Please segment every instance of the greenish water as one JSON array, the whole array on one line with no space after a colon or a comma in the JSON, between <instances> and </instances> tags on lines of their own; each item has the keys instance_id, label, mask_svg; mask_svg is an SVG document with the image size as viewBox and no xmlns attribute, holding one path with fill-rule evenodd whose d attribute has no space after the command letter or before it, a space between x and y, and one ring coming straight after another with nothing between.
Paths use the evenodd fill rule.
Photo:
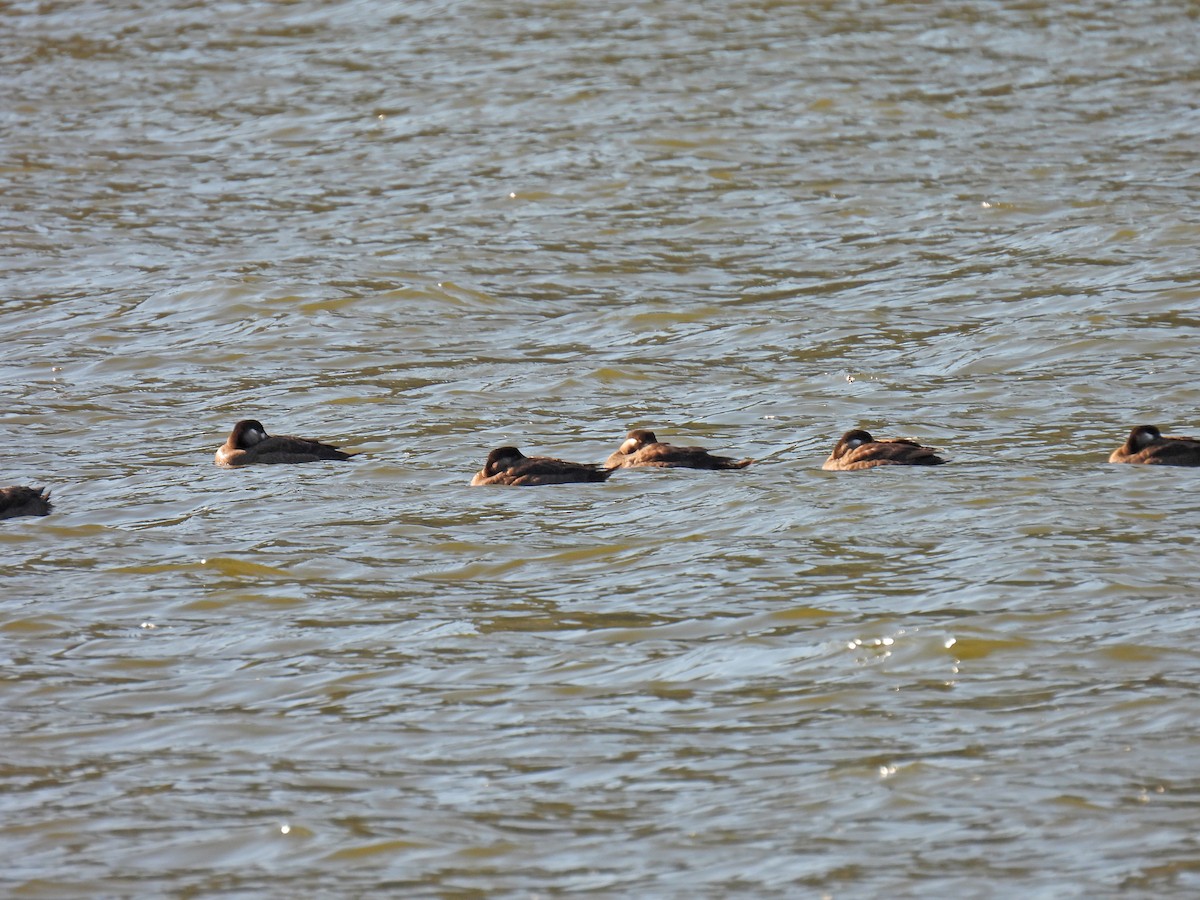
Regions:
<instances>
[{"instance_id":1,"label":"greenish water","mask_svg":"<svg viewBox=\"0 0 1200 900\"><path fill-rule=\"evenodd\" d=\"M1200 431L1196 11L1190 4L635 3L610 9L572 3L179 2L16 3L0 7L0 342L2 483L46 484L55 515L0 523L1 886L22 897L391 894L410 896L1193 896L1198 886L1196 471L1106 465L1134 423ZM518 490L466 486L493 446L599 462L635 427L759 462L743 472L620 471L607 484ZM211 454L239 417L365 451L351 463L221 471ZM822 472L819 465L842 431L859 426L940 446L953 463L930 471Z\"/></svg>"}]
</instances>

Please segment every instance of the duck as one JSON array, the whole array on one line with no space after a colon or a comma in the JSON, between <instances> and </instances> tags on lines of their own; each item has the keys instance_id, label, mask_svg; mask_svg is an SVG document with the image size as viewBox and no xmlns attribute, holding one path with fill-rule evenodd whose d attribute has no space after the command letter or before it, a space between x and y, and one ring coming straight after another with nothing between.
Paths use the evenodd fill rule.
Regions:
<instances>
[{"instance_id":1,"label":"duck","mask_svg":"<svg viewBox=\"0 0 1200 900\"><path fill-rule=\"evenodd\" d=\"M631 430L618 450L610 455L604 465L606 469L641 467L654 467L663 468L676 467L714 470L741 469L750 465L754 460L713 455L703 447L685 447L659 442L654 432L642 429Z\"/></svg>"},{"instance_id":2,"label":"duck","mask_svg":"<svg viewBox=\"0 0 1200 900\"><path fill-rule=\"evenodd\" d=\"M357 454L349 453L319 441L289 436L268 435L260 421L253 419L237 421L225 443L216 452L214 460L216 465L224 467L240 467L255 464L277 464L300 463L322 460L345 460Z\"/></svg>"},{"instance_id":3,"label":"duck","mask_svg":"<svg viewBox=\"0 0 1200 900\"><path fill-rule=\"evenodd\" d=\"M1141 425L1132 429L1125 444L1113 451L1109 458L1109 463L1185 466L1200 466L1200 439L1182 436L1163 436L1159 428L1151 425Z\"/></svg>"},{"instance_id":4,"label":"duck","mask_svg":"<svg viewBox=\"0 0 1200 900\"><path fill-rule=\"evenodd\" d=\"M823 465L822 469L834 471L851 471L887 465L912 465L927 466L943 464L947 461L938 456L932 448L926 447L911 439L900 438L877 440L866 430L856 429L847 432L842 436Z\"/></svg>"},{"instance_id":5,"label":"duck","mask_svg":"<svg viewBox=\"0 0 1200 900\"><path fill-rule=\"evenodd\" d=\"M484 466L471 480L471 486L494 485L522 486L585 482L603 482L612 474L612 470L604 469L594 464L569 462L549 457L526 457L517 447L507 446L490 451Z\"/></svg>"},{"instance_id":6,"label":"duck","mask_svg":"<svg viewBox=\"0 0 1200 900\"><path fill-rule=\"evenodd\" d=\"M53 508L48 491L40 487L16 486L0 487L0 519L14 518L21 516L44 516L49 514Z\"/></svg>"}]
</instances>

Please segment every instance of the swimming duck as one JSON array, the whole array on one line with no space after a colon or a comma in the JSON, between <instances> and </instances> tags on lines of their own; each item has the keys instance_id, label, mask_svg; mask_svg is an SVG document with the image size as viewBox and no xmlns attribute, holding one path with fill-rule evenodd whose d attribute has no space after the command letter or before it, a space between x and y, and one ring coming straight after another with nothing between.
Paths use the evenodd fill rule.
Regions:
<instances>
[{"instance_id":1,"label":"swimming duck","mask_svg":"<svg viewBox=\"0 0 1200 900\"><path fill-rule=\"evenodd\" d=\"M1200 440L1192 437L1174 436L1163 436L1156 426L1142 425L1133 429L1124 445L1113 451L1109 458L1109 463L1121 463L1184 466L1200 466Z\"/></svg>"},{"instance_id":2,"label":"swimming duck","mask_svg":"<svg viewBox=\"0 0 1200 900\"><path fill-rule=\"evenodd\" d=\"M517 447L500 447L490 452L484 466L471 480L471 486L490 485L512 485L517 486L585 482L603 482L612 474L611 470L602 469L594 464L575 463L547 457L525 457Z\"/></svg>"},{"instance_id":3,"label":"swimming duck","mask_svg":"<svg viewBox=\"0 0 1200 900\"><path fill-rule=\"evenodd\" d=\"M917 465L926 466L944 464L945 460L938 456L932 448L922 446L916 441L901 438L882 440L876 440L868 431L857 429L846 432L837 443L822 468L826 470L849 471L887 465Z\"/></svg>"},{"instance_id":4,"label":"swimming duck","mask_svg":"<svg viewBox=\"0 0 1200 900\"><path fill-rule=\"evenodd\" d=\"M0 519L4 519L22 516L43 516L48 514L53 508L49 498L49 493L43 487L9 486L0 489Z\"/></svg>"},{"instance_id":5,"label":"swimming duck","mask_svg":"<svg viewBox=\"0 0 1200 900\"><path fill-rule=\"evenodd\" d=\"M751 464L751 459L738 460L733 458L714 455L702 447L681 447L659 442L653 432L648 430L631 430L618 450L610 455L604 466L609 469L628 467L679 467L699 469L741 469Z\"/></svg>"},{"instance_id":6,"label":"swimming duck","mask_svg":"<svg viewBox=\"0 0 1200 900\"><path fill-rule=\"evenodd\" d=\"M269 436L259 420L242 420L237 422L225 443L215 452L215 465L226 467L237 467L255 464L270 464L301 463L322 460L345 460L356 454L342 451L335 447L318 441L288 436Z\"/></svg>"}]
</instances>

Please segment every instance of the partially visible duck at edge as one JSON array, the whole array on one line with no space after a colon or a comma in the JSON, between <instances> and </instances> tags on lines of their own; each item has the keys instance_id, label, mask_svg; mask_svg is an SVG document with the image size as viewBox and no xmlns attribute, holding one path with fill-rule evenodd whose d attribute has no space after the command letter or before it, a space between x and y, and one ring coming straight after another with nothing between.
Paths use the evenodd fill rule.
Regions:
<instances>
[{"instance_id":1,"label":"partially visible duck at edge","mask_svg":"<svg viewBox=\"0 0 1200 900\"><path fill-rule=\"evenodd\" d=\"M846 432L837 443L821 468L827 470L850 471L889 465L929 466L942 464L947 461L937 455L934 449L923 446L914 440L901 438L878 440L865 430L857 429Z\"/></svg>"},{"instance_id":2,"label":"partially visible duck at edge","mask_svg":"<svg viewBox=\"0 0 1200 900\"><path fill-rule=\"evenodd\" d=\"M526 457L518 448L509 446L495 449L489 453L484 466L471 480L471 486L494 485L524 486L584 482L603 482L612 474L611 470L602 469L595 464L575 463L548 457Z\"/></svg>"},{"instance_id":3,"label":"partially visible duck at edge","mask_svg":"<svg viewBox=\"0 0 1200 900\"><path fill-rule=\"evenodd\" d=\"M21 516L44 516L49 514L53 508L48 491L41 487L9 486L0 489L0 519L14 518Z\"/></svg>"},{"instance_id":4,"label":"partially visible duck at edge","mask_svg":"<svg viewBox=\"0 0 1200 900\"><path fill-rule=\"evenodd\" d=\"M750 465L753 460L713 455L703 447L685 447L659 442L652 431L639 429L630 431L618 450L610 455L604 465L608 469L627 467L677 467L712 470L741 469Z\"/></svg>"},{"instance_id":5,"label":"partially visible duck at edge","mask_svg":"<svg viewBox=\"0 0 1200 900\"><path fill-rule=\"evenodd\" d=\"M237 422L225 443L215 452L215 464L224 467L238 467L256 464L283 464L302 463L323 460L345 460L355 455L319 441L289 436L268 435L259 420L242 420Z\"/></svg>"},{"instance_id":6,"label":"partially visible duck at edge","mask_svg":"<svg viewBox=\"0 0 1200 900\"><path fill-rule=\"evenodd\" d=\"M1163 436L1157 426L1143 425L1133 429L1124 445L1113 451L1109 458L1109 463L1185 466L1200 466L1200 439L1182 436Z\"/></svg>"}]
</instances>

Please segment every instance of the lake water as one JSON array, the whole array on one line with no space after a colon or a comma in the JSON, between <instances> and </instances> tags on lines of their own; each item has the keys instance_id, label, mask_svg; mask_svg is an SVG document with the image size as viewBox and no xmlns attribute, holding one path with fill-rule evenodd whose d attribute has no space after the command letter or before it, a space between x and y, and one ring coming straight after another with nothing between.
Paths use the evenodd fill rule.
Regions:
<instances>
[{"instance_id":1,"label":"lake water","mask_svg":"<svg viewBox=\"0 0 1200 900\"><path fill-rule=\"evenodd\" d=\"M0 523L0 849L2 893L29 898L122 896L1157 897L1200 893L1200 637L1196 470L1107 465L1107 454L1140 422L1178 434L1200 429L1200 131L1197 5L1183 2L629 2L16 2L0 7L0 271L1 483L46 484L56 513ZM635 427L758 462L742 472L620 471L608 483L518 490L466 486L493 446L599 462ZM365 451L353 462L222 471L211 458L236 419ZM939 469L825 473L819 464L849 427L920 438L953 459Z\"/></svg>"}]
</instances>

